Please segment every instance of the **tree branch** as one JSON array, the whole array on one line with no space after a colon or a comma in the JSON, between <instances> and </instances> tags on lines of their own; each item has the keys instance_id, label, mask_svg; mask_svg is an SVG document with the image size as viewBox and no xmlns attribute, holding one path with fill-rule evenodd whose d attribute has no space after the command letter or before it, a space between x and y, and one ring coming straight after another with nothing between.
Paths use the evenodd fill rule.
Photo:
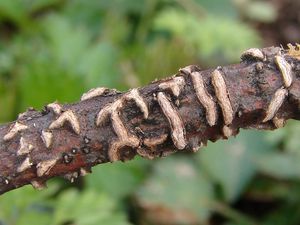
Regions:
<instances>
[{"instance_id":1,"label":"tree branch","mask_svg":"<svg viewBox=\"0 0 300 225\"><path fill-rule=\"evenodd\" d=\"M290 50L284 50L279 48L251 49L243 53L241 63L202 71L196 66L189 66L182 69L175 76L154 82L142 88L134 89L124 93L104 88L96 88L83 95L80 102L63 105L56 103L48 104L41 113L31 108L18 116L17 121L0 126L0 194L30 183L36 188L43 188L48 179L57 176L63 176L72 181L79 176L83 176L91 171L91 167L98 164L120 160L125 161L131 159L137 154L151 159L157 157L166 156L177 151L197 151L200 146L206 145L208 140L214 141L238 134L240 128L271 129L282 127L287 119L300 119L300 61L299 46L290 46Z\"/></svg>"}]
</instances>

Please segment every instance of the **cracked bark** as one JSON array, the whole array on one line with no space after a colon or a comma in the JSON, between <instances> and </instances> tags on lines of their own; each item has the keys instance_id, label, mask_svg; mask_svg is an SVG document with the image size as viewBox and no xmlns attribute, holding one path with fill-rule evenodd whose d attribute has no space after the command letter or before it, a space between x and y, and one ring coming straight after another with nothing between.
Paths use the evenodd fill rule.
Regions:
<instances>
[{"instance_id":1,"label":"cracked bark","mask_svg":"<svg viewBox=\"0 0 300 225\"><path fill-rule=\"evenodd\" d=\"M242 61L238 64L215 68L202 71L199 67L193 65L180 69L176 75L124 93L104 88L96 88L83 95L80 102L72 104L61 105L57 103L48 104L41 112L30 109L19 115L17 121L0 126L0 190L1 194L31 183L37 189L43 188L48 179L58 176L63 176L71 181L90 172L92 167L98 164L119 160L124 161L132 159L137 154L150 159L165 156L178 151L197 151L200 146L206 145L208 140L214 141L238 134L240 128L266 129L270 130L282 127L287 119L300 119L300 51L298 45L285 50L274 47L262 49L249 49L242 56Z\"/></svg>"}]
</instances>

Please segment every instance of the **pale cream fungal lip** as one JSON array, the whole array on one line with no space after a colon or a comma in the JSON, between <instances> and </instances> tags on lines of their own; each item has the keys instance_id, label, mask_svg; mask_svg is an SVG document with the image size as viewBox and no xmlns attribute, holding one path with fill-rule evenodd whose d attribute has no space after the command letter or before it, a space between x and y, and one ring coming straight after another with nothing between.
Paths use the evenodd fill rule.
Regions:
<instances>
[{"instance_id":1,"label":"pale cream fungal lip","mask_svg":"<svg viewBox=\"0 0 300 225\"><path fill-rule=\"evenodd\" d=\"M215 93L222 111L223 116L225 125L228 125L232 123L233 117L233 110L228 96L226 84L224 79L222 75L218 69L216 69L212 74L212 83L215 90Z\"/></svg>"},{"instance_id":2,"label":"pale cream fungal lip","mask_svg":"<svg viewBox=\"0 0 300 225\"><path fill-rule=\"evenodd\" d=\"M54 129L61 128L67 121L70 124L73 130L76 134L80 134L80 127L79 122L75 114L70 110L63 112L57 119L50 124L49 129Z\"/></svg>"},{"instance_id":3,"label":"pale cream fungal lip","mask_svg":"<svg viewBox=\"0 0 300 225\"><path fill-rule=\"evenodd\" d=\"M46 147L49 148L51 145L53 140L53 136L52 132L46 131L43 130L42 133L41 137Z\"/></svg>"},{"instance_id":4,"label":"pale cream fungal lip","mask_svg":"<svg viewBox=\"0 0 300 225\"><path fill-rule=\"evenodd\" d=\"M276 56L275 57L275 61L281 73L283 79L284 85L287 88L291 86L293 80L292 73L292 69L291 65L287 62L283 56L279 55L278 55Z\"/></svg>"},{"instance_id":5,"label":"pale cream fungal lip","mask_svg":"<svg viewBox=\"0 0 300 225\"><path fill-rule=\"evenodd\" d=\"M9 131L3 138L4 141L8 141L15 137L19 132L23 131L28 129L28 126L20 123L19 122L15 122L15 124L11 127Z\"/></svg>"},{"instance_id":6,"label":"pale cream fungal lip","mask_svg":"<svg viewBox=\"0 0 300 225\"><path fill-rule=\"evenodd\" d=\"M185 81L183 77L174 77L173 79L163 83L159 84L159 88L164 89L162 90L170 89L172 92L174 96L178 97L185 84Z\"/></svg>"},{"instance_id":7,"label":"pale cream fungal lip","mask_svg":"<svg viewBox=\"0 0 300 225\"><path fill-rule=\"evenodd\" d=\"M57 103L56 102L48 104L46 108L52 111L57 115L60 115L62 111L62 107Z\"/></svg>"},{"instance_id":8,"label":"pale cream fungal lip","mask_svg":"<svg viewBox=\"0 0 300 225\"><path fill-rule=\"evenodd\" d=\"M21 137L20 140L19 148L17 152L17 154L18 156L27 154L31 152L33 148L33 145L29 144L25 139L24 137Z\"/></svg>"},{"instance_id":9,"label":"pale cream fungal lip","mask_svg":"<svg viewBox=\"0 0 300 225\"><path fill-rule=\"evenodd\" d=\"M167 98L163 92L159 92L157 96L157 99L160 106L164 114L168 120L171 128L171 136L173 140L175 146L179 149L184 149L186 145L185 134L184 124L183 123L178 112L172 106L170 102Z\"/></svg>"},{"instance_id":10,"label":"pale cream fungal lip","mask_svg":"<svg viewBox=\"0 0 300 225\"><path fill-rule=\"evenodd\" d=\"M94 88L90 90L86 93L83 94L81 98L81 101L87 100L95 97L101 96L108 90L110 89L103 87L97 87L99 88Z\"/></svg>"},{"instance_id":11,"label":"pale cream fungal lip","mask_svg":"<svg viewBox=\"0 0 300 225\"><path fill-rule=\"evenodd\" d=\"M242 53L241 59L242 58L247 57L247 56L251 57L255 59L264 60L265 58L264 54L263 53L260 49L256 48L251 48Z\"/></svg>"},{"instance_id":12,"label":"pale cream fungal lip","mask_svg":"<svg viewBox=\"0 0 300 225\"><path fill-rule=\"evenodd\" d=\"M37 171L37 176L39 177L43 177L41 176L49 174L50 170L54 167L58 160L59 159L53 159L49 160L43 161L39 163L38 163L36 167Z\"/></svg>"},{"instance_id":13,"label":"pale cream fungal lip","mask_svg":"<svg viewBox=\"0 0 300 225\"><path fill-rule=\"evenodd\" d=\"M120 111L123 106L125 101L133 100L139 108L143 114L144 118L147 119L149 115L147 104L139 93L137 89L133 89L119 99L103 108L98 114L96 118L96 125L98 126L102 125L105 120L110 116L113 128L118 138L117 140L113 141L109 148L108 153L111 162L119 160L119 150L123 147L128 147L137 148L140 144L139 139L134 135L128 132L119 115Z\"/></svg>"},{"instance_id":14,"label":"pale cream fungal lip","mask_svg":"<svg viewBox=\"0 0 300 225\"><path fill-rule=\"evenodd\" d=\"M277 90L272 98L271 102L270 103L266 112L266 115L264 119L263 118L263 122L266 122L274 118L275 115L283 103L285 99L288 94L288 91L286 90L287 89L281 88Z\"/></svg>"},{"instance_id":15,"label":"pale cream fungal lip","mask_svg":"<svg viewBox=\"0 0 300 225\"><path fill-rule=\"evenodd\" d=\"M214 126L216 124L217 120L217 115L216 104L213 99L211 95L208 93L206 89L200 72L194 72L190 74L192 80L193 86L195 90L196 95L200 103L202 104L206 111L206 117L207 121L210 126Z\"/></svg>"},{"instance_id":16,"label":"pale cream fungal lip","mask_svg":"<svg viewBox=\"0 0 300 225\"><path fill-rule=\"evenodd\" d=\"M30 163L30 159L28 156L17 169L17 172L20 173L28 169L33 165L31 161Z\"/></svg>"}]
</instances>

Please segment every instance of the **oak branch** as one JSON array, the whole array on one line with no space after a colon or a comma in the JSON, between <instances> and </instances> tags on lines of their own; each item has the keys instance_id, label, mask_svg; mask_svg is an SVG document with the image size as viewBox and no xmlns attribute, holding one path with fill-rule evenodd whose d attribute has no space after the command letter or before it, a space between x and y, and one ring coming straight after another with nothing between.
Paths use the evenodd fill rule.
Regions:
<instances>
[{"instance_id":1,"label":"oak branch","mask_svg":"<svg viewBox=\"0 0 300 225\"><path fill-rule=\"evenodd\" d=\"M62 105L56 102L47 105L41 112L31 109L19 115L18 119L14 122L0 126L0 194L30 183L35 188L40 189L44 187L48 179L58 176L63 176L72 182L77 178L90 172L92 167L98 164L109 162L130 160L136 155L151 159L168 155L178 151L197 151L201 146L205 146L208 140L213 141L227 138L238 133L240 128L273 129L282 127L287 119L300 119L300 45L290 46L288 50L275 47L260 49L249 49L243 53L239 64L204 70L195 65L184 67L175 75L169 78L153 82L145 87L134 89L124 93L102 87L93 89L83 95L78 103Z\"/></svg>"}]
</instances>

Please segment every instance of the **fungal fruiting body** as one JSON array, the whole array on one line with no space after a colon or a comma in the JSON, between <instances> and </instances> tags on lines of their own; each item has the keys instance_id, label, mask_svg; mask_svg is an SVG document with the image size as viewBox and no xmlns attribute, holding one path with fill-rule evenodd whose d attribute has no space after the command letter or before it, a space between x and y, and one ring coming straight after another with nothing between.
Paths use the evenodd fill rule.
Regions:
<instances>
[{"instance_id":1,"label":"fungal fruiting body","mask_svg":"<svg viewBox=\"0 0 300 225\"><path fill-rule=\"evenodd\" d=\"M102 95L110 89L104 87L100 87L98 88L94 88L90 90L86 93L83 94L81 98L81 101L87 100L92 98L97 97Z\"/></svg>"},{"instance_id":2,"label":"fungal fruiting body","mask_svg":"<svg viewBox=\"0 0 300 225\"><path fill-rule=\"evenodd\" d=\"M149 115L148 108L144 100L140 95L137 89L132 89L129 93L124 95L124 98L127 100L134 100L135 103L139 108L142 112L144 116L145 119L148 118Z\"/></svg>"},{"instance_id":3,"label":"fungal fruiting body","mask_svg":"<svg viewBox=\"0 0 300 225\"><path fill-rule=\"evenodd\" d=\"M37 176L39 177L43 177L41 176L49 174L50 170L54 167L58 160L57 157L56 159L52 159L44 161L41 162L37 164L36 168L37 170Z\"/></svg>"},{"instance_id":4,"label":"fungal fruiting body","mask_svg":"<svg viewBox=\"0 0 300 225\"><path fill-rule=\"evenodd\" d=\"M31 161L30 163L30 159L31 158L27 157L26 158L17 169L17 173L18 171L19 173L25 171L27 169L28 169L33 165Z\"/></svg>"},{"instance_id":5,"label":"fungal fruiting body","mask_svg":"<svg viewBox=\"0 0 300 225\"><path fill-rule=\"evenodd\" d=\"M50 124L49 129L54 129L61 128L67 121L70 124L73 130L76 134L79 134L80 132L80 127L79 122L75 114L70 110L63 112L57 119Z\"/></svg>"},{"instance_id":6,"label":"fungal fruiting body","mask_svg":"<svg viewBox=\"0 0 300 225\"><path fill-rule=\"evenodd\" d=\"M152 148L163 143L167 140L168 135L166 134L162 134L161 136L157 137L145 138L143 142L145 146L150 147L148 148Z\"/></svg>"},{"instance_id":7,"label":"fungal fruiting body","mask_svg":"<svg viewBox=\"0 0 300 225\"><path fill-rule=\"evenodd\" d=\"M20 140L19 148L17 152L17 154L18 156L30 153L32 151L33 147L34 146L30 144L24 139L26 138L21 137Z\"/></svg>"},{"instance_id":8,"label":"fungal fruiting body","mask_svg":"<svg viewBox=\"0 0 300 225\"><path fill-rule=\"evenodd\" d=\"M206 111L206 117L207 121L210 126L214 126L216 123L217 119L217 115L216 104L213 99L212 97L207 91L205 87L204 82L200 73L201 72L191 72L190 75L192 80L193 86L195 90L196 95L200 103L202 104Z\"/></svg>"},{"instance_id":9,"label":"fungal fruiting body","mask_svg":"<svg viewBox=\"0 0 300 225\"><path fill-rule=\"evenodd\" d=\"M227 138L228 138L233 135L233 131L231 127L225 125L224 127L223 125L222 132L223 130L223 135Z\"/></svg>"},{"instance_id":10,"label":"fungal fruiting body","mask_svg":"<svg viewBox=\"0 0 300 225\"><path fill-rule=\"evenodd\" d=\"M228 96L226 84L221 72L217 69L213 71L212 76L212 83L215 90L215 93L222 111L224 121L225 125L228 125L232 123L233 117L233 110Z\"/></svg>"},{"instance_id":11,"label":"fungal fruiting body","mask_svg":"<svg viewBox=\"0 0 300 225\"><path fill-rule=\"evenodd\" d=\"M275 57L275 61L282 75L283 80L284 84L284 85L287 89L292 83L292 69L291 65L287 62L283 56L278 55L276 56Z\"/></svg>"},{"instance_id":12,"label":"fungal fruiting body","mask_svg":"<svg viewBox=\"0 0 300 225\"><path fill-rule=\"evenodd\" d=\"M13 138L20 132L28 129L28 126L20 123L18 122L16 122L11 128L7 134L3 137L3 140L6 141L11 140Z\"/></svg>"},{"instance_id":13,"label":"fungal fruiting body","mask_svg":"<svg viewBox=\"0 0 300 225\"><path fill-rule=\"evenodd\" d=\"M174 108L171 103L163 92L159 92L157 95L157 99L160 106L164 114L168 120L171 128L171 136L175 146L179 149L184 149L186 145L185 134L185 130L183 122L178 112Z\"/></svg>"},{"instance_id":14,"label":"fungal fruiting body","mask_svg":"<svg viewBox=\"0 0 300 225\"><path fill-rule=\"evenodd\" d=\"M52 132L48 131L44 131L43 129L41 137L47 149L48 148L51 146L53 140L53 136Z\"/></svg>"},{"instance_id":15,"label":"fungal fruiting body","mask_svg":"<svg viewBox=\"0 0 300 225\"><path fill-rule=\"evenodd\" d=\"M54 102L55 103L51 103L46 106L47 109L53 112L57 115L61 114L62 110L62 108L58 103Z\"/></svg>"},{"instance_id":16,"label":"fungal fruiting body","mask_svg":"<svg viewBox=\"0 0 300 225\"><path fill-rule=\"evenodd\" d=\"M160 84L159 87L160 88L164 90L166 89L170 89L172 92L174 96L178 97L185 84L185 81L183 77L175 77L171 80L167 81Z\"/></svg>"},{"instance_id":17,"label":"fungal fruiting body","mask_svg":"<svg viewBox=\"0 0 300 225\"><path fill-rule=\"evenodd\" d=\"M251 48L249 49L244 52L243 52L241 57L242 59L245 58L249 57L254 59L263 60L264 60L265 57L263 53L260 49L256 48Z\"/></svg>"},{"instance_id":18,"label":"fungal fruiting body","mask_svg":"<svg viewBox=\"0 0 300 225\"><path fill-rule=\"evenodd\" d=\"M275 93L270 103L266 112L266 115L264 119L263 118L263 122L266 122L274 118L275 115L283 103L285 99L288 94L288 91L286 89L282 88L279 88Z\"/></svg>"},{"instance_id":19,"label":"fungal fruiting body","mask_svg":"<svg viewBox=\"0 0 300 225\"><path fill-rule=\"evenodd\" d=\"M123 147L127 147L136 148L139 146L140 142L138 138L134 135L127 131L127 129L123 123L119 115L124 102L125 101L133 100L139 108L143 114L144 118L148 118L149 113L148 108L145 102L139 93L137 89L132 89L129 93L125 94L119 99L102 109L98 114L96 120L96 125L101 126L110 114L113 129L117 136L117 140L113 141L109 148L108 154L111 162L116 161L120 159L120 151Z\"/></svg>"}]
</instances>

